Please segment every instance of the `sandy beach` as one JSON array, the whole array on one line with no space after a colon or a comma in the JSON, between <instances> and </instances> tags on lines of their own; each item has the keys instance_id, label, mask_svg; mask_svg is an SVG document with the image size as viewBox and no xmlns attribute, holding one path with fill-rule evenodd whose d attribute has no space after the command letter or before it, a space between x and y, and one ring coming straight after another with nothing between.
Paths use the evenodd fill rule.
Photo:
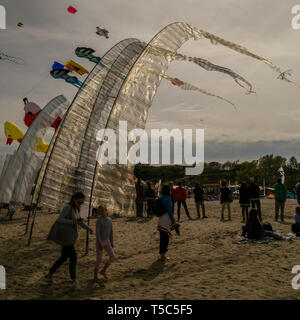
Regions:
<instances>
[{"instance_id":1,"label":"sandy beach","mask_svg":"<svg viewBox=\"0 0 300 320\"><path fill-rule=\"evenodd\" d=\"M239 244L235 243L238 235L241 233L242 219L238 201L234 199L233 206L232 221L220 222L220 205L218 201L206 202L208 219L188 221L184 211L181 212L181 236L174 233L170 242L168 255L170 260L165 263L158 262L159 235L156 230L157 218L113 218L116 259L108 271L110 281L92 282L95 257L95 234L91 235L88 255L84 257L86 232L80 228L77 244L78 264L77 269L81 290L77 292L70 291L71 283L68 272L68 263L64 264L54 276L56 283L52 285L45 284L41 279L60 254L60 246L45 240L48 232L57 215L44 212L38 212L31 247L26 247L28 235L24 235L27 212L16 212L14 220L0 223L0 264L6 267L7 289L0 291L0 300L10 299L89 299L93 300L124 299L136 300L159 299L190 299L194 300L217 299L299 299L299 292L291 287L291 281L294 276L291 272L293 266L299 264L299 240L287 241L279 241L271 243L251 243ZM285 223L274 222L274 200L264 199L262 203L262 211L264 222L270 222L275 230L285 237L290 231L297 200L287 200L286 205ZM193 199L188 199L188 205L192 217L196 220L196 211ZM96 219L91 219L91 225L94 230ZM6 215L6 210L2 210L1 216Z\"/></svg>"}]
</instances>

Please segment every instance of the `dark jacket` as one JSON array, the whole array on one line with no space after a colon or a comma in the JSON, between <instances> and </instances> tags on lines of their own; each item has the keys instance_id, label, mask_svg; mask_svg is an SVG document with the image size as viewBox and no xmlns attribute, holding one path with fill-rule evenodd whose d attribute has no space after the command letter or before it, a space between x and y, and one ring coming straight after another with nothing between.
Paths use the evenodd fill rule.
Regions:
<instances>
[{"instance_id":1,"label":"dark jacket","mask_svg":"<svg viewBox=\"0 0 300 320\"><path fill-rule=\"evenodd\" d=\"M246 205L250 204L249 195L249 190L247 186L242 186L239 190L239 203L242 205Z\"/></svg>"},{"instance_id":2,"label":"dark jacket","mask_svg":"<svg viewBox=\"0 0 300 320\"><path fill-rule=\"evenodd\" d=\"M193 190L195 202L202 202L204 201L203 194L204 196L204 192L203 188L199 187L195 187Z\"/></svg>"},{"instance_id":3,"label":"dark jacket","mask_svg":"<svg viewBox=\"0 0 300 320\"><path fill-rule=\"evenodd\" d=\"M144 194L146 198L151 198L149 199L145 199L148 200L156 198L156 196L155 192L152 188L148 188L145 190L145 194Z\"/></svg>"},{"instance_id":4,"label":"dark jacket","mask_svg":"<svg viewBox=\"0 0 300 320\"><path fill-rule=\"evenodd\" d=\"M280 183L278 183L274 185L275 193L275 200L284 202L285 200L286 202L286 196L287 190L284 184Z\"/></svg>"},{"instance_id":5,"label":"dark jacket","mask_svg":"<svg viewBox=\"0 0 300 320\"><path fill-rule=\"evenodd\" d=\"M248 186L249 196L250 199L253 198L259 199L260 197L260 190L258 184L254 183L250 183L249 188Z\"/></svg>"},{"instance_id":6,"label":"dark jacket","mask_svg":"<svg viewBox=\"0 0 300 320\"><path fill-rule=\"evenodd\" d=\"M144 195L144 188L142 184L138 184L138 182L135 187L136 187L136 198L139 199L143 199Z\"/></svg>"},{"instance_id":7,"label":"dark jacket","mask_svg":"<svg viewBox=\"0 0 300 320\"><path fill-rule=\"evenodd\" d=\"M254 239L258 238L263 229L261 225L257 219L253 220L249 219L246 224L243 228L243 232L242 235L245 236L250 239Z\"/></svg>"},{"instance_id":8,"label":"dark jacket","mask_svg":"<svg viewBox=\"0 0 300 320\"><path fill-rule=\"evenodd\" d=\"M221 204L225 202L230 202L230 196L229 198L230 193L231 193L229 188L226 186L224 187L220 187L221 198L220 200Z\"/></svg>"}]
</instances>

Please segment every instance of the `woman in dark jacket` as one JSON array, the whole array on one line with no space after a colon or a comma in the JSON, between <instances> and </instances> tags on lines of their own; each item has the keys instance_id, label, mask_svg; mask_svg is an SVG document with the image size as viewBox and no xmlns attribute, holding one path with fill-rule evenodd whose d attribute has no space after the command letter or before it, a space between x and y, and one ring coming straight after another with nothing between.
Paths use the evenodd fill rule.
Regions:
<instances>
[{"instance_id":1,"label":"woman in dark jacket","mask_svg":"<svg viewBox=\"0 0 300 320\"><path fill-rule=\"evenodd\" d=\"M53 283L52 276L61 265L69 259L70 261L69 268L70 276L73 282L72 289L75 290L79 290L80 288L78 281L76 279L76 268L77 256L76 251L74 245L76 241L78 236L77 225L78 225L92 233L92 229L84 223L82 218L80 218L80 206L83 204L85 196L82 192L76 192L72 197L70 203L65 206L60 213L59 217L53 226L49 234L47 239L56 242L62 246L62 251L61 255L58 259L53 265L50 269L48 273L43 279L49 283Z\"/></svg>"},{"instance_id":2,"label":"woman in dark jacket","mask_svg":"<svg viewBox=\"0 0 300 320\"><path fill-rule=\"evenodd\" d=\"M230 222L231 218L231 212L230 207L231 197L231 193L230 189L226 186L226 181L222 181L220 189L220 194L221 212L221 221L224 221L224 216L225 206L227 206L228 214L228 219Z\"/></svg>"},{"instance_id":3,"label":"woman in dark jacket","mask_svg":"<svg viewBox=\"0 0 300 320\"><path fill-rule=\"evenodd\" d=\"M156 199L155 191L152 189L151 184L149 181L147 184L147 189L145 190L145 194L144 194L146 198L147 202L147 216L148 218L153 216L153 208L155 197Z\"/></svg>"},{"instance_id":4,"label":"woman in dark jacket","mask_svg":"<svg viewBox=\"0 0 300 320\"><path fill-rule=\"evenodd\" d=\"M201 187L199 183L196 183L193 191L194 195L194 198L196 206L198 218L200 219L200 205L202 209L203 218L207 218L207 216L205 214L204 197L203 199L204 191L202 187Z\"/></svg>"},{"instance_id":5,"label":"woman in dark jacket","mask_svg":"<svg viewBox=\"0 0 300 320\"><path fill-rule=\"evenodd\" d=\"M248 219L248 209L250 205L249 191L247 186L246 183L247 182L242 182L241 186L239 190L239 202L242 209L243 224L245 221L245 215L246 217L246 223Z\"/></svg>"},{"instance_id":6,"label":"woman in dark jacket","mask_svg":"<svg viewBox=\"0 0 300 320\"><path fill-rule=\"evenodd\" d=\"M249 213L249 217L247 222L245 226L243 226L243 231L242 236L247 236L248 239L259 239L263 237L272 237L277 240L282 240L282 237L278 234L271 231L264 230L257 217L258 213L256 209L251 209Z\"/></svg>"}]
</instances>

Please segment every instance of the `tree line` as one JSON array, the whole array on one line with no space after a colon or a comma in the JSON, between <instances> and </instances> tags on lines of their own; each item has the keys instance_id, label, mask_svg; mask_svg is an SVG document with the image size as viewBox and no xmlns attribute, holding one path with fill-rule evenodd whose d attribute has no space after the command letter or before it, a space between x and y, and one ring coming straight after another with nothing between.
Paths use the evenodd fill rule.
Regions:
<instances>
[{"instance_id":1,"label":"tree line","mask_svg":"<svg viewBox=\"0 0 300 320\"><path fill-rule=\"evenodd\" d=\"M238 184L244 181L248 181L250 177L254 177L257 183L262 186L264 183L266 187L273 187L280 175L278 170L281 166L285 173L285 184L288 190L294 192L296 183L297 183L300 176L300 162L293 156L289 159L271 154L272 155L265 155L257 160L240 162L239 160L235 161L228 161L224 163L214 162L205 162L203 171L201 175L191 176L185 176L185 167L176 165L162 166L153 166L141 164L136 165L134 171L134 175L145 181L149 181L155 183L160 179L164 182L173 181L175 184L184 179L185 185L194 186L195 182L199 182L202 184L215 184L220 182L220 180L226 180L232 184Z\"/></svg>"}]
</instances>

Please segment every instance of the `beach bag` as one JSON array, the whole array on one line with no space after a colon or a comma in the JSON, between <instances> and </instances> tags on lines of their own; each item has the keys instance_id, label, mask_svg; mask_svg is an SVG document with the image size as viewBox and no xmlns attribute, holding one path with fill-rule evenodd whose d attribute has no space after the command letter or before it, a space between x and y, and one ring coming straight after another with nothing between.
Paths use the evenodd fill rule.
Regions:
<instances>
[{"instance_id":1,"label":"beach bag","mask_svg":"<svg viewBox=\"0 0 300 320\"><path fill-rule=\"evenodd\" d=\"M56 243L61 245L68 246L73 245L77 239L78 236L77 227L75 224L68 224L62 223L57 220L56 220L54 224L53 224L47 237L47 240L52 241ZM64 218L72 220L72 213L70 216L67 216Z\"/></svg>"},{"instance_id":2,"label":"beach bag","mask_svg":"<svg viewBox=\"0 0 300 320\"><path fill-rule=\"evenodd\" d=\"M167 210L165 206L164 206L161 198L159 198L155 200L153 206L153 213L158 217L162 216L163 214L167 212Z\"/></svg>"},{"instance_id":3,"label":"beach bag","mask_svg":"<svg viewBox=\"0 0 300 320\"><path fill-rule=\"evenodd\" d=\"M291 225L291 231L295 234L297 235L295 236L300 236L300 223L295 223Z\"/></svg>"}]
</instances>

